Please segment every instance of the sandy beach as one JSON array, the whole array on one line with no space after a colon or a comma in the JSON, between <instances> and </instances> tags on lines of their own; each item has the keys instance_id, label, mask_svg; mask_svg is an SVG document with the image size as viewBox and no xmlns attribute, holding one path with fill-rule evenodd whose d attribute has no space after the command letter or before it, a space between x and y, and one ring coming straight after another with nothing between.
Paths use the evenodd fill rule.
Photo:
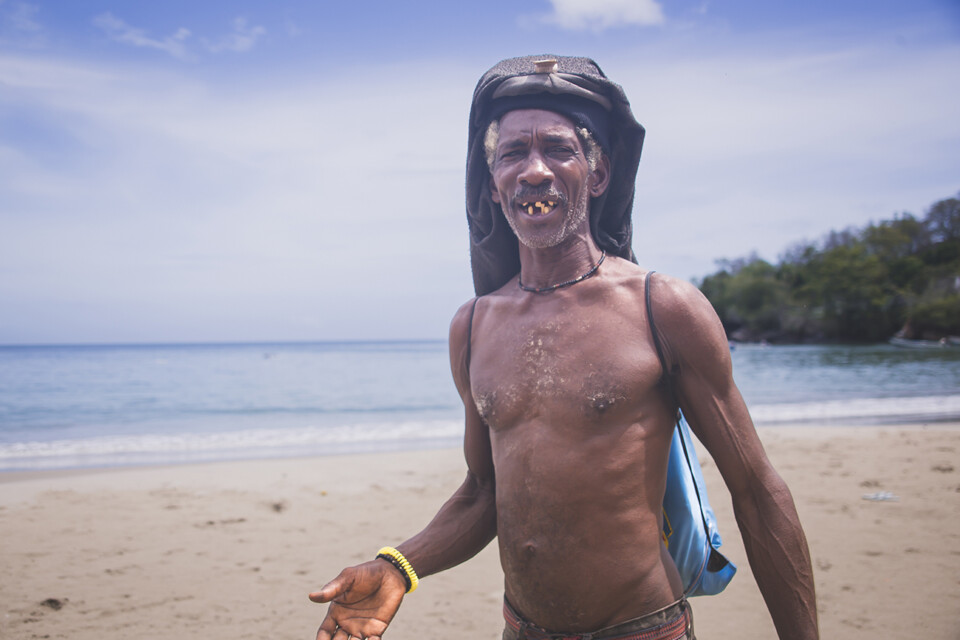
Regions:
<instances>
[{"instance_id":1,"label":"sandy beach","mask_svg":"<svg viewBox=\"0 0 960 640\"><path fill-rule=\"evenodd\" d=\"M461 481L465 470L459 449L419 452L220 463L185 466L0 474L0 609L0 638L70 638L74 640L113 638L312 638L325 608L308 602L306 594L334 576L342 566L370 558L381 545L394 544L419 530ZM767 451L793 491L809 541L815 567L822 638L958 640L960 632L960 423L871 427L781 427L760 429ZM446 573L428 578L407 600L387 635L392 640L471 638L495 640L501 632L502 579L494 544L472 561ZM712 501L721 523L725 551L742 569L723 595L693 600L698 637L704 640L776 637L747 563L726 492L711 461L703 463Z\"/></svg>"}]
</instances>

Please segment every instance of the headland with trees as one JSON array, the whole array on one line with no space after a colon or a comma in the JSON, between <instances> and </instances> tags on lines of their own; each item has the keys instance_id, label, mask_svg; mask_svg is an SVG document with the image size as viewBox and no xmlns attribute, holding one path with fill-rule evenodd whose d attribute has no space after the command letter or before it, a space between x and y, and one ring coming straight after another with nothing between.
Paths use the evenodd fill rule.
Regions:
<instances>
[{"instance_id":1,"label":"headland with trees","mask_svg":"<svg viewBox=\"0 0 960 640\"><path fill-rule=\"evenodd\" d=\"M746 258L717 260L717 271L696 283L717 310L729 338L736 341L780 343L876 343L895 337L911 340L947 340L960 335L960 195L933 203L921 219L909 213L896 214L892 219L857 228L829 232L820 241L797 243L784 252L774 265L754 255Z\"/></svg>"}]
</instances>

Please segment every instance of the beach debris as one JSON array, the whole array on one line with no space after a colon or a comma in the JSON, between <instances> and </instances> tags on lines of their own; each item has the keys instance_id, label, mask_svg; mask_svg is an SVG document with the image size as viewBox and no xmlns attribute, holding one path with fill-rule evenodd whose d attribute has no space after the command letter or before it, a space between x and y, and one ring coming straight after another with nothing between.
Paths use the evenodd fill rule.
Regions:
<instances>
[{"instance_id":1,"label":"beach debris","mask_svg":"<svg viewBox=\"0 0 960 640\"><path fill-rule=\"evenodd\" d=\"M60 610L64 605L68 601L65 599L49 598L40 603L40 604L53 610Z\"/></svg>"},{"instance_id":2,"label":"beach debris","mask_svg":"<svg viewBox=\"0 0 960 640\"><path fill-rule=\"evenodd\" d=\"M207 527L219 525L229 525L242 523L246 522L246 518L233 518L229 519L222 519L218 521L213 520L209 520L202 524L196 524L195 527L200 527L207 526Z\"/></svg>"},{"instance_id":3,"label":"beach debris","mask_svg":"<svg viewBox=\"0 0 960 640\"><path fill-rule=\"evenodd\" d=\"M887 501L899 501L899 497L889 491L881 491L863 495L861 499L872 501L884 502Z\"/></svg>"},{"instance_id":4,"label":"beach debris","mask_svg":"<svg viewBox=\"0 0 960 640\"><path fill-rule=\"evenodd\" d=\"M950 473L955 470L953 466L949 464L939 464L932 467L931 466L931 470L943 473Z\"/></svg>"},{"instance_id":5,"label":"beach debris","mask_svg":"<svg viewBox=\"0 0 960 640\"><path fill-rule=\"evenodd\" d=\"M288 504L285 500L282 500L271 503L271 507L273 511L277 513L281 513L288 508Z\"/></svg>"}]
</instances>

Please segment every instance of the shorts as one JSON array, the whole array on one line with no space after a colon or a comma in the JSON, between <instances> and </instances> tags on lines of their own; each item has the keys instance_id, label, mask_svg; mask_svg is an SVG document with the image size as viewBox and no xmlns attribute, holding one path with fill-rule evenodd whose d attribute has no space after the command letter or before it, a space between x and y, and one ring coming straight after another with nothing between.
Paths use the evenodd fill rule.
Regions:
<instances>
[{"instance_id":1,"label":"shorts","mask_svg":"<svg viewBox=\"0 0 960 640\"><path fill-rule=\"evenodd\" d=\"M503 609L506 625L502 636L503 640L695 640L692 613L685 597L658 611L602 629L591 632L571 634L549 631L523 619L505 599Z\"/></svg>"}]
</instances>

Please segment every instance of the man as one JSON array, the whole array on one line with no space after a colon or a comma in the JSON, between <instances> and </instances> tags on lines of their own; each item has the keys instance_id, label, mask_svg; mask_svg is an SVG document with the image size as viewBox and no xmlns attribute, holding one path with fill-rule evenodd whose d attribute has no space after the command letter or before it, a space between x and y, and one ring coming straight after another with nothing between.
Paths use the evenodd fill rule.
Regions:
<instances>
[{"instance_id":1,"label":"man","mask_svg":"<svg viewBox=\"0 0 960 640\"><path fill-rule=\"evenodd\" d=\"M590 59L544 56L503 60L479 81L471 111L467 173L467 205L476 298L457 312L450 330L451 367L465 410L466 480L421 533L372 561L348 569L309 598L331 603L317 639L380 638L416 580L466 561L497 536L505 579L505 639L562 637L670 639L693 638L692 619L676 569L661 540L661 514L668 455L678 402L728 485L751 566L781 638L818 638L813 581L807 545L789 491L768 461L732 376L728 345L722 327L706 299L692 285L657 274L651 279L633 260L630 223L635 179L644 134L621 90ZM667 368L661 366L645 304L647 285Z\"/></svg>"}]
</instances>

